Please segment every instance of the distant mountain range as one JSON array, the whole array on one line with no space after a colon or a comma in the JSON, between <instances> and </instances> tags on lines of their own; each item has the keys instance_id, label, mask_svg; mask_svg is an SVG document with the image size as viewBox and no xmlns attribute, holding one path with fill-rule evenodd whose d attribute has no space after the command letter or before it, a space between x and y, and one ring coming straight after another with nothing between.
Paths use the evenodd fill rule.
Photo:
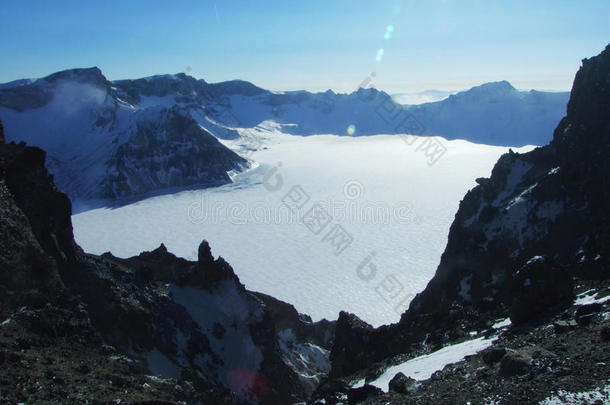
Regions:
<instances>
[{"instance_id":1,"label":"distant mountain range","mask_svg":"<svg viewBox=\"0 0 610 405\"><path fill-rule=\"evenodd\" d=\"M358 136L401 133L436 136L494 145L522 146L527 144L544 145L551 139L553 129L564 114L569 94L517 90L506 81L486 84L458 93L440 101L417 105L401 105L385 92L372 88L362 88L350 94L337 94L330 90L320 93L297 91L279 93L266 90L244 81L210 83L182 74L154 76L135 80L108 81L97 67L62 71L38 80L20 80L0 85L0 117L4 122L11 141L22 141L44 148L49 154L48 166L60 187L74 200L129 197L171 187L206 187L230 182L231 175L248 167L247 154L261 146L260 134L276 130L297 135L329 134ZM217 140L232 140L234 152Z\"/></svg>"}]
</instances>

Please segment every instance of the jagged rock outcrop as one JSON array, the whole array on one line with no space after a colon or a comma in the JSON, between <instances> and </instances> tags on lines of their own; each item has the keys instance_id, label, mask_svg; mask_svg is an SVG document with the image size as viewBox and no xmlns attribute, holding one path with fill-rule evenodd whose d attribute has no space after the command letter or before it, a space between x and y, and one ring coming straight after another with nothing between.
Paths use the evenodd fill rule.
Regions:
<instances>
[{"instance_id":1,"label":"jagged rock outcrop","mask_svg":"<svg viewBox=\"0 0 610 405\"><path fill-rule=\"evenodd\" d=\"M450 230L448 242L435 275L423 292L417 295L398 323L371 330L358 338L359 343L336 338L331 357L333 361L331 375L337 377L348 375L373 363L413 349L425 341L429 345L439 345L457 338L468 330L484 330L490 327L492 320L512 315L517 323L535 320L572 303L572 277L608 279L610 248L608 207L610 198L610 45L598 56L585 60L575 79L566 116L558 125L550 144L525 154L509 153L502 156L496 164L489 179L477 179L478 186L468 192L462 201ZM338 322L337 329L348 335L359 335L359 327ZM548 258L545 264L538 261L538 255ZM526 314L525 302L531 304L531 312Z\"/></svg>"},{"instance_id":2,"label":"jagged rock outcrop","mask_svg":"<svg viewBox=\"0 0 610 405\"><path fill-rule=\"evenodd\" d=\"M373 329L373 327L352 314L341 311L337 321L333 348L331 352L331 359L332 367L330 377L339 377L368 366L368 356L360 349L365 345Z\"/></svg>"},{"instance_id":3,"label":"jagged rock outcrop","mask_svg":"<svg viewBox=\"0 0 610 405\"><path fill-rule=\"evenodd\" d=\"M2 318L0 340L0 402L37 402L82 403L120 399L124 401L160 400L226 404L256 403L269 404L298 402L306 399L329 368L328 352L308 338L333 335L302 324L303 315L282 320L281 328L312 330L289 342L283 336L266 304L242 285L229 264L220 257L215 259L207 242L201 242L197 263L181 259L168 252L164 246L128 259L120 259L108 254L97 256L85 254L74 242L71 221L71 206L68 197L57 190L45 168L45 153L36 147L1 142L0 149L0 314ZM287 305L277 301L275 307Z\"/></svg>"},{"instance_id":4,"label":"jagged rock outcrop","mask_svg":"<svg viewBox=\"0 0 610 405\"><path fill-rule=\"evenodd\" d=\"M178 96L178 101L183 101L192 102L210 100L210 85L203 80L198 80L183 73L179 73L174 75L160 75L142 79L130 80L122 80L114 81L113 84L117 89L118 94L121 99L132 105L136 105L142 102L142 97L155 97Z\"/></svg>"},{"instance_id":5,"label":"jagged rock outcrop","mask_svg":"<svg viewBox=\"0 0 610 405\"><path fill-rule=\"evenodd\" d=\"M10 308L26 305L43 305L48 300L62 297L66 291L59 275L57 259L62 259L60 247L50 243L52 233L37 235L34 226L40 231L51 229L55 235L60 236L63 232L54 225L53 220L42 215L29 219L22 208L25 203L30 203L29 212L33 211L31 204L40 204L40 200L30 201L20 198L21 207L12 193L23 191L18 188L14 191L10 188L16 186L15 180L20 177L28 183L37 180L33 173L20 171L25 162L31 165L34 172L44 173L44 166L34 166L42 162L31 156L44 157L43 151L23 145L7 145L0 142L0 270L0 303L1 316L6 316ZM50 193L50 201L53 201L54 191L48 186L46 191ZM44 248L51 248L53 254L49 254ZM47 212L50 205L44 207L43 212ZM49 179L43 177L38 183ZM45 237L40 240L39 235ZM8 177L13 181L7 181ZM72 253L70 248L68 254Z\"/></svg>"},{"instance_id":6,"label":"jagged rock outcrop","mask_svg":"<svg viewBox=\"0 0 610 405\"><path fill-rule=\"evenodd\" d=\"M334 342L336 321L330 321L323 319L314 323L309 315L299 313L293 305L286 303L266 294L256 292L255 294L265 305L269 311L278 331L290 329L297 339L304 341L311 342L325 349L330 350Z\"/></svg>"}]
</instances>

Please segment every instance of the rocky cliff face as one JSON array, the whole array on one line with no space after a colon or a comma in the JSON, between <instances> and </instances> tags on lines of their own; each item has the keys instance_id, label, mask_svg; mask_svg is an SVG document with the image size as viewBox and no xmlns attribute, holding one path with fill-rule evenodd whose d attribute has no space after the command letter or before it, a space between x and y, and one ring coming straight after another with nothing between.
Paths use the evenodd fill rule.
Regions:
<instances>
[{"instance_id":1,"label":"rocky cliff face","mask_svg":"<svg viewBox=\"0 0 610 405\"><path fill-rule=\"evenodd\" d=\"M120 400L125 401L160 400L211 403L290 403L305 400L329 369L328 355L332 339L332 323L313 323L305 316L290 312L288 304L269 298L262 299L244 288L228 263L221 258L214 259L207 241L200 245L198 262L187 261L170 254L164 246L128 259L120 259L108 254L97 256L85 254L75 243L72 234L70 200L56 189L45 167L45 153L37 147L1 142L0 148L0 315L2 320L0 342L0 403L31 402L84 403Z\"/></svg>"},{"instance_id":2,"label":"rocky cliff face","mask_svg":"<svg viewBox=\"0 0 610 405\"><path fill-rule=\"evenodd\" d=\"M570 308L574 299L574 284L582 285L590 280L607 280L609 276L609 224L608 209L610 202L610 49L610 45L598 56L585 60L575 79L566 115L557 126L551 144L524 154L509 153L500 158L488 179L477 179L478 186L468 192L462 201L451 227L447 246L435 275L423 292L416 296L398 324L373 329L350 314L340 314L335 341L331 355L331 377L346 376L401 353L417 352L423 345L433 349L466 336L468 331L492 330L493 320L510 316L514 326L525 328Z\"/></svg>"},{"instance_id":3,"label":"rocky cliff face","mask_svg":"<svg viewBox=\"0 0 610 405\"><path fill-rule=\"evenodd\" d=\"M566 117L560 122L549 145L522 155L510 153L500 158L489 179L478 179L479 185L468 193L462 202L450 231L449 241L436 274L426 291L413 300L412 308L441 308L453 301L472 303L476 308L492 303L509 302L515 271L527 263L534 264L536 256L545 256L557 262L556 269L565 268L573 275L606 277L608 265L608 208L610 201L610 190L608 181L610 148L610 104L610 47L596 57L585 60L575 79Z\"/></svg>"},{"instance_id":4,"label":"rocky cliff face","mask_svg":"<svg viewBox=\"0 0 610 405\"><path fill-rule=\"evenodd\" d=\"M153 190L178 187L207 187L220 185L232 182L228 172L238 172L247 167L247 162L225 147L199 125L189 116L178 108L174 107L159 112L157 118L138 120L136 127L129 141L119 146L114 154L107 162L108 172L100 184L100 195L111 197L125 197L141 195Z\"/></svg>"}]
</instances>

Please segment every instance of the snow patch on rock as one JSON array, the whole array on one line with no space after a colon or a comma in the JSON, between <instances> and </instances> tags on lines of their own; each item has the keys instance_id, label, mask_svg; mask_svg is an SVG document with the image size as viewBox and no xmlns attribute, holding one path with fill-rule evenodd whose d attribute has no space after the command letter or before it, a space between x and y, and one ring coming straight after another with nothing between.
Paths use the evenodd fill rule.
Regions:
<instances>
[{"instance_id":1,"label":"snow patch on rock","mask_svg":"<svg viewBox=\"0 0 610 405\"><path fill-rule=\"evenodd\" d=\"M462 361L466 356L473 355L491 346L497 337L489 339L482 337L479 338L448 346L429 354L417 357L400 364L389 367L382 375L369 383L387 392L389 388L389 382L397 373L401 372L407 376L415 379L419 381L425 380L430 378L434 372L441 370L448 365Z\"/></svg>"}]
</instances>

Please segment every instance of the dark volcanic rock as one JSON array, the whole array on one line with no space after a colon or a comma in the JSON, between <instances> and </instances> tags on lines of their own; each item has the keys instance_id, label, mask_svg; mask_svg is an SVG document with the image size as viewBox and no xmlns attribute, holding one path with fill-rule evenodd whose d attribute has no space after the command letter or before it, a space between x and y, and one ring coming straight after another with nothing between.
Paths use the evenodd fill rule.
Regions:
<instances>
[{"instance_id":1,"label":"dark volcanic rock","mask_svg":"<svg viewBox=\"0 0 610 405\"><path fill-rule=\"evenodd\" d=\"M349 374L360 369L365 368L368 364L367 357L362 350L373 327L365 322L359 319L356 315L341 311L336 324L334 345L331 354L332 369L329 377L338 377Z\"/></svg>"},{"instance_id":2,"label":"dark volcanic rock","mask_svg":"<svg viewBox=\"0 0 610 405\"><path fill-rule=\"evenodd\" d=\"M575 315L574 314L576 322L580 325L585 325L589 324L595 315L602 311L602 304L598 303L592 303L594 304L582 305L576 308Z\"/></svg>"},{"instance_id":3,"label":"dark volcanic rock","mask_svg":"<svg viewBox=\"0 0 610 405\"><path fill-rule=\"evenodd\" d=\"M389 385L389 390L402 394L406 394L414 389L417 381L412 378L408 377L401 372L399 372L390 380Z\"/></svg>"},{"instance_id":4,"label":"dark volcanic rock","mask_svg":"<svg viewBox=\"0 0 610 405\"><path fill-rule=\"evenodd\" d=\"M487 349L481 353L482 358L485 364L489 365L493 365L499 361L504 357L506 353L506 349L504 347L494 346L488 349Z\"/></svg>"},{"instance_id":5,"label":"dark volcanic rock","mask_svg":"<svg viewBox=\"0 0 610 405\"><path fill-rule=\"evenodd\" d=\"M208 289L220 281L231 280L243 289L243 287L231 266L221 257L215 260L212 255L208 242L204 240L199 247L198 262L194 263L176 256L168 251L163 243L156 249L149 252L143 252L136 256L126 259L117 258L108 253L104 254L105 258L136 269L139 276L148 281L153 280L168 283L197 286Z\"/></svg>"},{"instance_id":6,"label":"dark volcanic rock","mask_svg":"<svg viewBox=\"0 0 610 405\"><path fill-rule=\"evenodd\" d=\"M15 202L28 218L32 229L43 249L58 262L64 264L74 260L78 251L72 235L71 212L71 203L67 197L56 189L52 182L52 178L46 170L45 164L46 153L40 149L23 145L7 144L1 153L3 164L0 173L3 177L5 183L14 198Z\"/></svg>"},{"instance_id":7,"label":"dark volcanic rock","mask_svg":"<svg viewBox=\"0 0 610 405\"><path fill-rule=\"evenodd\" d=\"M499 375L502 377L511 377L517 375L522 375L526 373L531 365L532 359L525 356L515 352L509 351L502 359L500 363Z\"/></svg>"},{"instance_id":8,"label":"dark volcanic rock","mask_svg":"<svg viewBox=\"0 0 610 405\"><path fill-rule=\"evenodd\" d=\"M336 398L347 397L347 393L352 387L343 380L335 379L327 380L319 384L312 397L316 399L323 398L326 402L326 398L334 398L334 403L339 402Z\"/></svg>"},{"instance_id":9,"label":"dark volcanic rock","mask_svg":"<svg viewBox=\"0 0 610 405\"><path fill-rule=\"evenodd\" d=\"M573 290L574 284L572 275L556 263L546 258L540 256L531 259L516 273L513 281L512 292L513 297L511 306L510 317L513 324L517 325L537 319L553 310L562 309L570 305L574 298Z\"/></svg>"},{"instance_id":10,"label":"dark volcanic rock","mask_svg":"<svg viewBox=\"0 0 610 405\"><path fill-rule=\"evenodd\" d=\"M610 325L606 325L608 326L604 326L600 331L600 337L603 342L609 342L610 340Z\"/></svg>"},{"instance_id":11,"label":"dark volcanic rock","mask_svg":"<svg viewBox=\"0 0 610 405\"><path fill-rule=\"evenodd\" d=\"M293 305L286 303L266 294L256 292L255 295L264 302L269 312L278 331L287 330L291 330L295 335L297 339L307 341L329 350L332 348L333 341L335 334L335 329L336 321L330 321L323 319L317 322L313 322L309 316L299 313Z\"/></svg>"},{"instance_id":12,"label":"dark volcanic rock","mask_svg":"<svg viewBox=\"0 0 610 405\"><path fill-rule=\"evenodd\" d=\"M208 242L204 240L199 246L198 251L198 262L200 266L206 266L210 265L214 262L214 258L211 251L211 248Z\"/></svg>"},{"instance_id":13,"label":"dark volcanic rock","mask_svg":"<svg viewBox=\"0 0 610 405\"><path fill-rule=\"evenodd\" d=\"M231 280L240 286L240 283L231 266L220 256L216 261L211 262L207 261L198 261L199 271L191 276L187 282L190 284L198 284L205 288L207 288L220 281L227 280ZM208 244L205 240L203 243ZM201 252L201 245L200 247L200 254Z\"/></svg>"},{"instance_id":14,"label":"dark volcanic rock","mask_svg":"<svg viewBox=\"0 0 610 405\"><path fill-rule=\"evenodd\" d=\"M362 387L357 388L353 388L348 391L348 402L350 405L357 404L370 398L376 397L383 394L383 390L371 385L367 384Z\"/></svg>"},{"instance_id":15,"label":"dark volcanic rock","mask_svg":"<svg viewBox=\"0 0 610 405\"><path fill-rule=\"evenodd\" d=\"M555 322L554 321L553 326L555 333L564 333L574 329L578 326L576 322L574 321L564 321L560 320L560 321Z\"/></svg>"},{"instance_id":16,"label":"dark volcanic rock","mask_svg":"<svg viewBox=\"0 0 610 405\"><path fill-rule=\"evenodd\" d=\"M44 307L47 302L66 299L70 305L60 271L69 267L69 263L76 256L76 246L73 241L69 209L70 204L66 197L53 187L50 177L44 167L44 152L39 149L20 145L0 143L0 304L0 313L7 316L10 311L25 305L35 308Z\"/></svg>"}]
</instances>

